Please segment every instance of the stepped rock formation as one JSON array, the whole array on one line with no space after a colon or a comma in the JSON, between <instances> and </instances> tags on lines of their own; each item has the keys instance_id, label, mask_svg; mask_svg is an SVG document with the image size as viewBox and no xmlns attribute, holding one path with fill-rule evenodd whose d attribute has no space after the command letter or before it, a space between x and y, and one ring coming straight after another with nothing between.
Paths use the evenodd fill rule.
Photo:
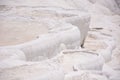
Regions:
<instances>
[{"instance_id":1,"label":"stepped rock formation","mask_svg":"<svg viewBox=\"0 0 120 80\"><path fill-rule=\"evenodd\" d=\"M0 0L0 80L120 80L120 42L120 34L119 29L120 31L120 0Z\"/></svg>"}]
</instances>

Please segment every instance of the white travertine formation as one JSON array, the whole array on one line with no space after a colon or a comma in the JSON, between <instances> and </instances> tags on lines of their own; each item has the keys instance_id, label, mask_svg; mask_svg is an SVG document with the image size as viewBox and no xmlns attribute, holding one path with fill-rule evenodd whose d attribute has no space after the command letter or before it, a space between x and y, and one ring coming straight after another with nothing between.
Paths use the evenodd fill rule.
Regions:
<instances>
[{"instance_id":1,"label":"white travertine formation","mask_svg":"<svg viewBox=\"0 0 120 80\"><path fill-rule=\"evenodd\" d=\"M90 53L92 52L82 51L64 51L66 52L62 52L61 54L62 55L58 57L59 61L63 68L66 73L68 73L72 71L87 70L102 70L102 67L104 63L104 59L102 58L103 57L95 53L93 54Z\"/></svg>"},{"instance_id":2,"label":"white travertine formation","mask_svg":"<svg viewBox=\"0 0 120 80\"><path fill-rule=\"evenodd\" d=\"M58 63L54 63L49 61L44 61L46 62L33 63L29 63L28 65L28 63L24 65L16 67L8 68L0 70L1 73L0 78L2 80L14 80L12 79L17 80L64 80L64 75L63 71L58 67L60 66L56 64Z\"/></svg>"},{"instance_id":3,"label":"white travertine formation","mask_svg":"<svg viewBox=\"0 0 120 80\"><path fill-rule=\"evenodd\" d=\"M0 49L0 68L10 68L15 66L22 65L24 64L26 59L25 54L21 51L17 49Z\"/></svg>"},{"instance_id":4,"label":"white travertine formation","mask_svg":"<svg viewBox=\"0 0 120 80\"><path fill-rule=\"evenodd\" d=\"M120 1L118 0L0 0L0 80L120 80L120 45L120 36L119 38L120 32Z\"/></svg>"},{"instance_id":5,"label":"white travertine formation","mask_svg":"<svg viewBox=\"0 0 120 80\"><path fill-rule=\"evenodd\" d=\"M75 27L69 24L63 23L59 23L55 25L55 26L59 25L58 29L57 27L54 28L49 30L49 33L44 35L38 35L38 39L37 37L36 40L30 41L26 43L19 44L14 46L15 45L6 47L9 48L16 48L22 50L25 54L28 60L34 59L36 57L43 56L48 58L52 58L50 57L57 55L55 54L59 53L60 49L60 45L63 44L65 44L68 49L74 49L75 47L79 47L80 39L80 33L78 29L76 28L78 27ZM60 27L62 28L59 29L59 27ZM64 24L64 28L63 26Z\"/></svg>"},{"instance_id":6,"label":"white travertine formation","mask_svg":"<svg viewBox=\"0 0 120 80\"><path fill-rule=\"evenodd\" d=\"M88 30L89 31L90 17L91 16L84 15L86 16L82 16L78 17L80 16L72 17L68 18L70 17L66 18L65 17L65 21L72 24L73 25L77 26L79 28L81 36L80 39L81 42L80 43L81 46L83 47L85 39L87 35Z\"/></svg>"},{"instance_id":7,"label":"white travertine formation","mask_svg":"<svg viewBox=\"0 0 120 80\"><path fill-rule=\"evenodd\" d=\"M85 71L81 72L72 72L68 74L65 76L65 80L108 80L107 77L100 75L89 72L83 72Z\"/></svg>"}]
</instances>

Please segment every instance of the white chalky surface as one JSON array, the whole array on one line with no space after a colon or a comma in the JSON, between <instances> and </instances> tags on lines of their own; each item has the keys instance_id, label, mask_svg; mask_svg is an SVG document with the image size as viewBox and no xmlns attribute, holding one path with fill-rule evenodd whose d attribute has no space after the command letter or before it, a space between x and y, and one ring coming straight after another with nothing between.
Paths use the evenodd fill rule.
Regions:
<instances>
[{"instance_id":1,"label":"white chalky surface","mask_svg":"<svg viewBox=\"0 0 120 80\"><path fill-rule=\"evenodd\" d=\"M120 22L120 0L0 0L0 80L120 80Z\"/></svg>"}]
</instances>

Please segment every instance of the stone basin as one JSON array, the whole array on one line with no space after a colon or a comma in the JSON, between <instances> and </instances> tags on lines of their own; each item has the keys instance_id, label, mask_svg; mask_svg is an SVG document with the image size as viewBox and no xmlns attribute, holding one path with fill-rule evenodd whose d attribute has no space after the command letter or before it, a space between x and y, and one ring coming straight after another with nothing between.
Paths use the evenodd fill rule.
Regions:
<instances>
[{"instance_id":1,"label":"stone basin","mask_svg":"<svg viewBox=\"0 0 120 80\"><path fill-rule=\"evenodd\" d=\"M34 22L30 21L31 22L25 21L14 21L4 20L2 21L1 19L0 23L1 27L0 25L0 46L4 46L13 45L21 44L29 41L37 39L37 36L48 33L48 29L47 25L46 25L43 23Z\"/></svg>"},{"instance_id":2,"label":"stone basin","mask_svg":"<svg viewBox=\"0 0 120 80\"><path fill-rule=\"evenodd\" d=\"M88 30L89 20L89 16L86 17L86 14L80 16L79 12L76 9L74 12L69 10L67 11L63 9L58 9L60 10L54 9L48 8L48 9L44 7L44 8L39 7L39 8L34 7L16 6L12 7L8 6L3 6L3 7L0 12L0 26L1 24L0 31L0 37L1 35L0 42L0 68L0 72L2 73L0 77L0 80L4 79L5 80L11 80L15 79L24 80L63 80L64 76L63 70L59 70L60 66L53 62L51 62L53 58L57 56L62 50L79 48L82 41L81 39L81 35L83 35L79 27L83 27L85 28L80 28L85 30L87 28ZM79 21L82 23L75 25L76 21L79 22ZM74 20L70 20L75 16ZM47 59L49 61L46 63ZM7 8L8 9L3 9L3 8Z\"/></svg>"},{"instance_id":3,"label":"stone basin","mask_svg":"<svg viewBox=\"0 0 120 80\"><path fill-rule=\"evenodd\" d=\"M66 15L67 14L69 14L65 11L63 9L61 14L61 12L56 13L55 10L48 9L38 8L19 6L11 7L13 6L3 6L1 5L2 8L0 12L0 26L1 24L0 31L0 48L8 48L19 49L23 51L28 61L29 61L33 60L38 61L38 58L44 58L42 59L50 58L56 55L63 49L61 45L65 45L67 49L68 48L72 49L80 46L80 34L81 36L79 29L75 26L67 22L58 20L58 18L61 18L62 16L67 17L71 17ZM69 15L71 15L72 13ZM56 15L57 14L59 15Z\"/></svg>"},{"instance_id":4,"label":"stone basin","mask_svg":"<svg viewBox=\"0 0 120 80\"><path fill-rule=\"evenodd\" d=\"M99 54L90 52L88 51L83 51L85 50L81 51L78 50L77 52L77 50L75 51L68 50L66 51L61 52L61 56L60 54L57 59L58 59L63 68L66 73L72 72L75 71L90 70L99 70L97 71L101 70L104 63L104 60Z\"/></svg>"},{"instance_id":5,"label":"stone basin","mask_svg":"<svg viewBox=\"0 0 120 80\"><path fill-rule=\"evenodd\" d=\"M40 7L22 6L13 6L15 7L8 5L0 5L1 10L0 11L0 16L1 20L0 25L1 23L3 27L0 27L3 29L1 29L2 31L0 35L4 35L0 37L3 37L1 38L0 46L6 46L7 44L10 45L14 45L30 41L31 40L36 39L37 36L45 33L49 32L48 28L51 26L53 26L54 22L52 25L49 25L50 20L51 22L51 19L54 19L59 22L60 21L64 21L62 22L68 23L72 25L73 25L79 29L80 33L80 45L83 45L85 38L89 29L89 25L90 19L89 14L84 13L86 12L81 12L77 10L74 9L70 10L66 10L59 8L58 9L54 8L55 9L50 8ZM46 23L41 19L50 19L47 21L48 23ZM10 31L6 31L5 26L10 28L10 30L8 29ZM8 33L11 32L8 36L7 34L6 35L6 37L4 37L5 35L2 34L6 33ZM20 26L24 26L24 29L20 27ZM17 31L17 34L15 35L12 34L16 33ZM7 40L6 42L6 38L7 37L8 37ZM8 38L10 37L11 39L9 40ZM15 28L15 30L13 29L12 28ZM10 40L14 39L13 41ZM49 24L47 25L45 24Z\"/></svg>"},{"instance_id":6,"label":"stone basin","mask_svg":"<svg viewBox=\"0 0 120 80\"><path fill-rule=\"evenodd\" d=\"M25 55L27 60L30 61L37 61L42 58L42 60L47 59L45 58L50 58L56 55L62 50L67 48L68 49L72 49L79 48L82 43L84 43L84 40L86 36L87 32L89 28L89 24L90 18L88 14L82 13L76 10L72 10L74 11L69 10L59 9L60 8L57 9L37 7L23 6L14 6L16 7L10 6L3 6L1 5L2 8L0 14L0 25L1 23L0 32L0 48L8 48L19 49L24 52ZM78 23L77 24L77 25L74 24Z\"/></svg>"},{"instance_id":7,"label":"stone basin","mask_svg":"<svg viewBox=\"0 0 120 80\"><path fill-rule=\"evenodd\" d=\"M50 58L56 55L63 49L61 45L65 45L67 49L68 48L72 49L78 47L79 47L80 39L80 33L77 27L76 27L72 25L61 21L57 21L50 19L39 19L39 21L34 20L30 21L31 20L18 19L14 19L11 17L6 17L5 19L1 20L0 25L1 23L0 31L1 29L0 36L0 48L4 49L5 48L19 49L24 52L25 55L27 60L29 61L33 60L37 61L39 57L40 58L43 58L43 60L47 58Z\"/></svg>"}]
</instances>

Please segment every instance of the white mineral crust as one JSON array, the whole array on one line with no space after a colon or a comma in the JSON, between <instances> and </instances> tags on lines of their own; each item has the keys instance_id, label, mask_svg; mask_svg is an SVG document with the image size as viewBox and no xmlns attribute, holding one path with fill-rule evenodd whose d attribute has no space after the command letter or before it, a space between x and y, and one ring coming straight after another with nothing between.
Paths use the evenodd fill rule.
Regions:
<instances>
[{"instance_id":1,"label":"white mineral crust","mask_svg":"<svg viewBox=\"0 0 120 80\"><path fill-rule=\"evenodd\" d=\"M120 30L120 0L0 0L0 80L120 80Z\"/></svg>"}]
</instances>

